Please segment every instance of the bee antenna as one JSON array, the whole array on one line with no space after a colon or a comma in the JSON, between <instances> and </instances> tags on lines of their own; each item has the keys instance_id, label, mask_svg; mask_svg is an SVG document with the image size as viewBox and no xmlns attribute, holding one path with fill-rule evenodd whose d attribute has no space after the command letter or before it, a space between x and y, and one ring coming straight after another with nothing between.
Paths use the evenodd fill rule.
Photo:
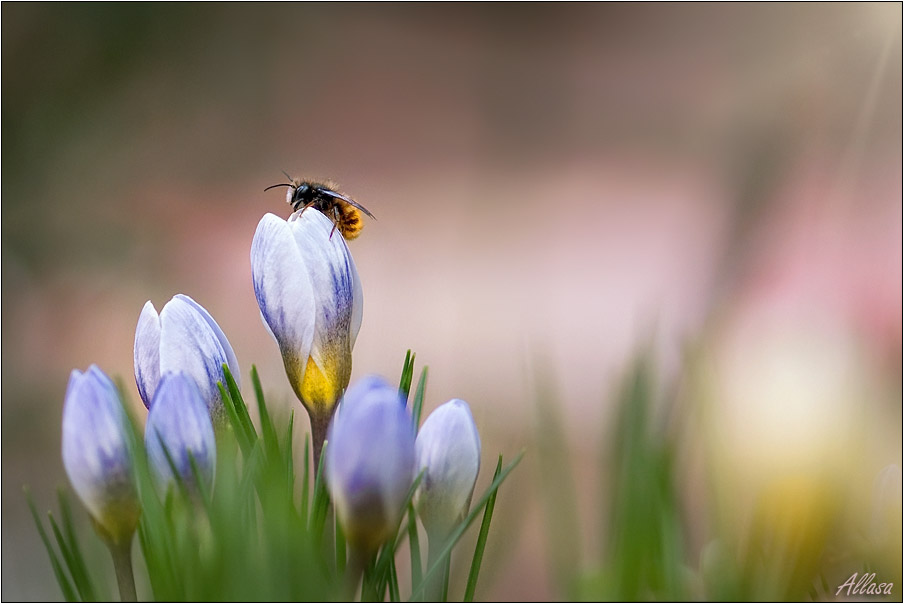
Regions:
<instances>
[{"instance_id":1,"label":"bee antenna","mask_svg":"<svg viewBox=\"0 0 904 604\"><path fill-rule=\"evenodd\" d=\"M266 187L263 191L267 191L274 188L282 186L292 187L293 185L290 183L279 183Z\"/></svg>"},{"instance_id":2,"label":"bee antenna","mask_svg":"<svg viewBox=\"0 0 904 604\"><path fill-rule=\"evenodd\" d=\"M289 180L290 181L294 180L293 179L285 170L281 170L281 171Z\"/></svg>"}]
</instances>

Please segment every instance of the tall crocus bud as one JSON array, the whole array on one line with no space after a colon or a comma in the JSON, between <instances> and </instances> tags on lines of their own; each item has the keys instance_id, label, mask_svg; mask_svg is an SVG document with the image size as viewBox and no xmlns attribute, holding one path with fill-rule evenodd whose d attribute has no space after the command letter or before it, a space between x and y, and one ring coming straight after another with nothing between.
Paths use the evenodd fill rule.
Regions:
<instances>
[{"instance_id":1,"label":"tall crocus bud","mask_svg":"<svg viewBox=\"0 0 904 604\"><path fill-rule=\"evenodd\" d=\"M207 407L195 382L184 373L170 373L163 376L156 390L148 416L145 438L150 465L159 484L169 486L177 480L173 470L184 485L194 485L199 478L207 489L211 487L214 476L216 457L216 446L213 428Z\"/></svg>"},{"instance_id":2,"label":"tall crocus bud","mask_svg":"<svg viewBox=\"0 0 904 604\"><path fill-rule=\"evenodd\" d=\"M199 304L186 295L178 294L165 305L159 315L150 300L145 304L141 312L136 330L134 353L135 376L140 395L146 407L150 408L161 377L170 372L183 372L195 380L201 395L215 421L220 421L224 416L225 412L217 384L224 381L223 365L227 364L236 382L240 385L240 371L235 354L225 335L211 315Z\"/></svg>"},{"instance_id":3,"label":"tall crocus bud","mask_svg":"<svg viewBox=\"0 0 904 604\"><path fill-rule=\"evenodd\" d=\"M468 405L464 400L453 399L434 410L425 421L416 439L417 471L425 472L415 495L415 505L430 538L444 539L465 514L469 505L479 470L481 445L478 432Z\"/></svg>"},{"instance_id":4,"label":"tall crocus bud","mask_svg":"<svg viewBox=\"0 0 904 604\"><path fill-rule=\"evenodd\" d=\"M254 289L264 323L279 346L290 383L311 417L315 460L318 459L324 436L335 406L348 384L351 372L351 352L362 321L363 296L357 271L345 241L329 219L313 208L293 213L287 222L272 214L266 214L259 223L251 246L251 263Z\"/></svg>"},{"instance_id":5,"label":"tall crocus bud","mask_svg":"<svg viewBox=\"0 0 904 604\"><path fill-rule=\"evenodd\" d=\"M393 534L400 519L408 490L412 482L415 459L415 436L411 419L397 388L390 386L381 379L372 377L361 380L348 390L330 427L325 456L325 478L340 521L351 546L360 555L370 555Z\"/></svg>"},{"instance_id":6,"label":"tall crocus bud","mask_svg":"<svg viewBox=\"0 0 904 604\"><path fill-rule=\"evenodd\" d=\"M128 441L128 420L114 384L97 366L92 365L85 373L75 370L71 373L64 404L62 426L62 454L65 470L74 489L94 520L99 533L112 546L129 546L137 524L140 511Z\"/></svg>"}]
</instances>

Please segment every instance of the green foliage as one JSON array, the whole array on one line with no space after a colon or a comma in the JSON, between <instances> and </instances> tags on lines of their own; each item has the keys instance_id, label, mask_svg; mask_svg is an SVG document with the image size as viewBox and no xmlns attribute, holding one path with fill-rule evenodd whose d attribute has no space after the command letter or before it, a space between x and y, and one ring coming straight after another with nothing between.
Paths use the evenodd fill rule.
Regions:
<instances>
[{"instance_id":1,"label":"green foliage","mask_svg":"<svg viewBox=\"0 0 904 604\"><path fill-rule=\"evenodd\" d=\"M350 599L356 592L358 575L362 576L361 599L398 602L405 596L399 583L398 549L409 541L412 584L409 595L420 598L427 583L439 570L439 564L422 571L419 533L412 500L421 476L412 483L396 535L371 560L356 561L337 522L323 478L322 468L311 469L310 437L306 433L299 476L293 443L294 411L284 418L275 417L267 406L256 368L252 367L251 378L260 421L255 427L244 399L226 365L224 382L219 385L226 415L217 427L217 464L213 489L207 489L192 458L195 481L183 481L175 470L176 484L164 492L153 478L138 421L132 418L129 441L142 513L137 531L139 586L148 585L149 593L138 592L138 599L171 601L324 601ZM60 492L60 522L49 515L53 544L28 494L29 504L63 596L67 601L93 601L104 597L95 589L90 567L82 556L66 495ZM521 458L502 468L501 456L493 482L441 549L447 561L453 547L480 513L484 517L465 593L472 600L498 488ZM403 366L399 392L408 400L414 375L414 355L409 350ZM425 396L427 369L423 368L411 403L416 426ZM111 551L120 572L123 568L122 552Z\"/></svg>"}]
</instances>

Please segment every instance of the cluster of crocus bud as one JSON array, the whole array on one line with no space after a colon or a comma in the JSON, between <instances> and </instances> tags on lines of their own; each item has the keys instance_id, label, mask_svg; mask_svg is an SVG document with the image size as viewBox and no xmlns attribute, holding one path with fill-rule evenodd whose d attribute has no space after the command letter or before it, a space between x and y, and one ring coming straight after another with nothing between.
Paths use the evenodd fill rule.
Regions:
<instances>
[{"instance_id":1,"label":"cluster of crocus bud","mask_svg":"<svg viewBox=\"0 0 904 604\"><path fill-rule=\"evenodd\" d=\"M179 294L165 305L159 315L151 303L146 303L139 317L134 346L135 376L139 393L148 411L145 433L147 456L154 478L163 491L180 483L190 489L211 486L215 474L216 451L214 424L223 421L223 405L216 382L223 382L223 364L227 365L238 381L239 369L234 352L222 330L208 312L190 297ZM65 398L62 426L62 457L67 474L76 492L91 515L100 534L112 545L120 546L131 541L140 513L133 463L129 420L114 384L98 367L92 365L85 373L73 370Z\"/></svg>"},{"instance_id":2,"label":"cluster of crocus bud","mask_svg":"<svg viewBox=\"0 0 904 604\"><path fill-rule=\"evenodd\" d=\"M467 512L480 466L480 440L468 404L456 398L434 410L418 434L400 391L379 378L367 377L347 390L351 373L351 354L362 320L363 298L359 277L343 236L335 234L332 222L317 210L295 212L287 222L269 213L261 219L250 250L253 284L264 325L278 344L290 384L311 417L315 466L326 436L325 480L352 550L370 555L395 534L415 477L422 475L413 501L430 539L445 539ZM213 317L190 297L179 294L158 312L150 301L142 308L135 334L134 363L137 388L148 411L145 434L147 457L155 480L163 490L177 483L190 488L212 488L216 455L215 428L226 419L218 381L223 384L225 365L238 383L241 374L232 347ZM105 538L113 544L129 543L140 515L130 444L130 425L114 384L94 365L85 373L74 371L67 391L63 419L63 460L71 482Z\"/></svg>"},{"instance_id":3,"label":"cluster of crocus bud","mask_svg":"<svg viewBox=\"0 0 904 604\"><path fill-rule=\"evenodd\" d=\"M414 478L423 473L415 495L415 506L430 538L444 540L465 514L472 495L480 465L480 440L467 403L454 399L436 409L427 419L416 437L411 417L397 389L379 378L367 377L349 388L330 427L325 456L325 476L339 519L352 546L366 553L374 551L395 533Z\"/></svg>"}]
</instances>

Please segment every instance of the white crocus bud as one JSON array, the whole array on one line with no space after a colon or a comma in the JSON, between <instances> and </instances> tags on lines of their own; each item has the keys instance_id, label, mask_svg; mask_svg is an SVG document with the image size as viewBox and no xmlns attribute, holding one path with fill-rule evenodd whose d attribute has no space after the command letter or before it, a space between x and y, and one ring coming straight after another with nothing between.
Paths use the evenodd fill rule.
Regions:
<instances>
[{"instance_id":1,"label":"white crocus bud","mask_svg":"<svg viewBox=\"0 0 904 604\"><path fill-rule=\"evenodd\" d=\"M430 537L444 539L461 519L467 511L479 471L481 446L478 432L468 405L464 400L453 399L434 410L425 421L416 439L417 471L424 473L415 496L415 506Z\"/></svg>"},{"instance_id":2,"label":"white crocus bud","mask_svg":"<svg viewBox=\"0 0 904 604\"><path fill-rule=\"evenodd\" d=\"M349 383L352 365L352 350L362 321L363 295L357 271L345 241L328 218L314 208L295 212L287 221L268 213L261 220L254 235L250 254L254 290L265 326L278 344L290 384L311 417L315 460L319 458L322 441L336 405Z\"/></svg>"},{"instance_id":3,"label":"white crocus bud","mask_svg":"<svg viewBox=\"0 0 904 604\"><path fill-rule=\"evenodd\" d=\"M211 315L199 304L186 295L178 294L165 305L159 315L150 300L145 304L140 315L135 335L134 360L136 383L143 402L149 410L162 375L173 372L183 372L194 380L214 421L221 421L225 413L217 382L225 382L222 366L227 364L236 382L240 387L240 371L236 357L225 335Z\"/></svg>"}]
</instances>

